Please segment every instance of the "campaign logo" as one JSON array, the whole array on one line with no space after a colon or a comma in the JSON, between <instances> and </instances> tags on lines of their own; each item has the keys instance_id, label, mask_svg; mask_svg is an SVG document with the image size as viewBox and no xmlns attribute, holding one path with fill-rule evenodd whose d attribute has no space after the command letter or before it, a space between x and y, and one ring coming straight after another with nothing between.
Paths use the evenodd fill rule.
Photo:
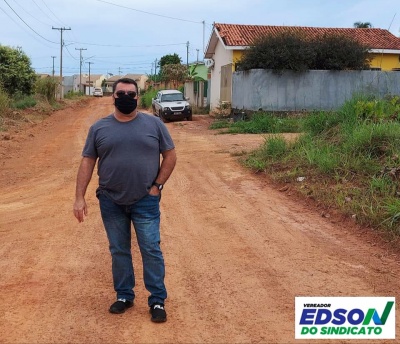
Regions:
<instances>
[{"instance_id":1,"label":"campaign logo","mask_svg":"<svg viewBox=\"0 0 400 344\"><path fill-rule=\"evenodd\" d=\"M301 339L395 339L395 297L295 297L295 339Z\"/></svg>"}]
</instances>

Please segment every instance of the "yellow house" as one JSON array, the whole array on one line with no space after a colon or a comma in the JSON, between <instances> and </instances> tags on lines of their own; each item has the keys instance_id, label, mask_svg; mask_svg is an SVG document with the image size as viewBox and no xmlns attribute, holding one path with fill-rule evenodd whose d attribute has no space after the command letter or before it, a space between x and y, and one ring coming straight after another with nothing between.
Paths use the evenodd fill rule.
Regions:
<instances>
[{"instance_id":1,"label":"yellow house","mask_svg":"<svg viewBox=\"0 0 400 344\"><path fill-rule=\"evenodd\" d=\"M256 38L263 36L276 34L288 29L300 32L304 34L309 38L320 37L325 34L339 34L348 36L354 38L368 47L369 47L371 56L371 69L387 71L394 70L400 70L400 39L393 35L387 30L375 28L330 28L275 26L247 25L214 23L213 29L208 44L205 54L206 62L210 69L211 78L210 93L210 109L218 107L223 102L231 102L232 84L232 73L235 69L235 63L241 59L244 50L250 47Z\"/></svg>"}]
</instances>

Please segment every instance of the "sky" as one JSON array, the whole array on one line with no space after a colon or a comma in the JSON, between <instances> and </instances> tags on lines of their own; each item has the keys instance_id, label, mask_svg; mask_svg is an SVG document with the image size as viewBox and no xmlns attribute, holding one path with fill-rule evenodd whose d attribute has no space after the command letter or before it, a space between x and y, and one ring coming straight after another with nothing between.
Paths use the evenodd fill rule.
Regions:
<instances>
[{"instance_id":1,"label":"sky","mask_svg":"<svg viewBox=\"0 0 400 344\"><path fill-rule=\"evenodd\" d=\"M31 60L32 68L38 73L52 74L53 66L56 75L60 75L61 33L64 42L62 52L62 75L70 75L84 73L111 75L140 74L154 74L154 65L164 56L177 53L184 63L202 60L212 31L213 23L326 27L352 27L355 22L370 22L373 27L386 29L396 36L400 37L400 0L203 0L199 1L187 0L157 0L145 1L123 0L0 0L0 19L2 26L0 33L0 45L20 48Z\"/></svg>"}]
</instances>

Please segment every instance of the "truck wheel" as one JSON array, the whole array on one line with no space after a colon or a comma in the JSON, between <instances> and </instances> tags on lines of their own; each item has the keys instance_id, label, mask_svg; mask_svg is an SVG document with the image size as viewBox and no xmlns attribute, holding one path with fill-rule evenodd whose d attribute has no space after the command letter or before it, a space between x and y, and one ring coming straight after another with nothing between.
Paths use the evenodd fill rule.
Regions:
<instances>
[{"instance_id":1,"label":"truck wheel","mask_svg":"<svg viewBox=\"0 0 400 344\"><path fill-rule=\"evenodd\" d=\"M190 114L187 118L188 121L192 121L192 114Z\"/></svg>"},{"instance_id":2,"label":"truck wheel","mask_svg":"<svg viewBox=\"0 0 400 344\"><path fill-rule=\"evenodd\" d=\"M159 110L159 114L160 120L161 118L163 122L166 123L169 121L167 120L162 112L162 110Z\"/></svg>"}]
</instances>

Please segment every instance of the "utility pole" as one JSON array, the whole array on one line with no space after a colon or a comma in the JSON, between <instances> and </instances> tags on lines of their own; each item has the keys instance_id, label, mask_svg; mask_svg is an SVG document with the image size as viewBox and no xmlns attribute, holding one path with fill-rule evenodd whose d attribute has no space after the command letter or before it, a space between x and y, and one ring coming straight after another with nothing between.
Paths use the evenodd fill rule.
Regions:
<instances>
[{"instance_id":1,"label":"utility pole","mask_svg":"<svg viewBox=\"0 0 400 344\"><path fill-rule=\"evenodd\" d=\"M198 58L199 56L199 49L196 49L197 53L197 58L196 62L200 61L199 60Z\"/></svg>"},{"instance_id":2,"label":"utility pole","mask_svg":"<svg viewBox=\"0 0 400 344\"><path fill-rule=\"evenodd\" d=\"M64 28L58 28L52 27L53 30L59 30L61 34L60 45L60 82L61 86L60 95L60 99L63 99L63 84L62 67L62 62L63 44L63 31L67 30L71 30L71 28L67 28L63 27Z\"/></svg>"},{"instance_id":3,"label":"utility pole","mask_svg":"<svg viewBox=\"0 0 400 344\"><path fill-rule=\"evenodd\" d=\"M189 42L188 40L186 44L187 48L187 67L189 67L188 61L189 53Z\"/></svg>"},{"instance_id":4,"label":"utility pole","mask_svg":"<svg viewBox=\"0 0 400 344\"><path fill-rule=\"evenodd\" d=\"M203 27L203 55L205 52L205 22L204 20L202 21Z\"/></svg>"},{"instance_id":5,"label":"utility pole","mask_svg":"<svg viewBox=\"0 0 400 344\"><path fill-rule=\"evenodd\" d=\"M54 63L54 59L57 57L55 56L51 56L53 61L53 66L52 73L53 79L55 74Z\"/></svg>"},{"instance_id":6,"label":"utility pole","mask_svg":"<svg viewBox=\"0 0 400 344\"><path fill-rule=\"evenodd\" d=\"M81 72L83 60L82 55L82 50L88 50L85 48L75 48L75 50L80 50L80 78L79 87L79 91L82 92L82 79L81 81L82 72Z\"/></svg>"},{"instance_id":7,"label":"utility pole","mask_svg":"<svg viewBox=\"0 0 400 344\"><path fill-rule=\"evenodd\" d=\"M91 62L88 62L89 66L89 95L91 95L91 87L90 72L90 65L95 63Z\"/></svg>"},{"instance_id":8,"label":"utility pole","mask_svg":"<svg viewBox=\"0 0 400 344\"><path fill-rule=\"evenodd\" d=\"M152 61L151 66L151 71L150 75L151 75L152 86L154 86L154 82L153 67L154 63Z\"/></svg>"},{"instance_id":9,"label":"utility pole","mask_svg":"<svg viewBox=\"0 0 400 344\"><path fill-rule=\"evenodd\" d=\"M157 75L156 77L157 71L156 73L157 67L157 59L155 59L154 66L155 66L154 75L154 80L156 83L157 79Z\"/></svg>"}]
</instances>

